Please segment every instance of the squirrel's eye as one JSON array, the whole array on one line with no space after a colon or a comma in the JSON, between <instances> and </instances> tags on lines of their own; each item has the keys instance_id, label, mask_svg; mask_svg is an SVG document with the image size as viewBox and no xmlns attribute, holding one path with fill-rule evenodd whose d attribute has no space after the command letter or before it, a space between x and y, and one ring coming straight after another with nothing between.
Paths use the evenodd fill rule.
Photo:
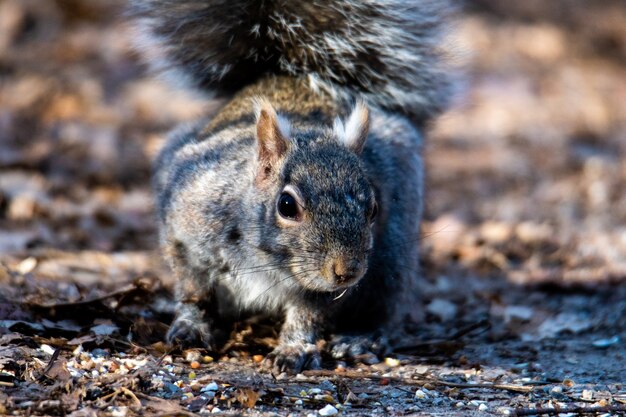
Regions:
<instances>
[{"instance_id":1,"label":"squirrel's eye","mask_svg":"<svg viewBox=\"0 0 626 417\"><path fill-rule=\"evenodd\" d=\"M283 192L280 197L278 201L278 206L277 208L280 215L285 218L293 220L296 220L299 212L296 199L290 194L286 192Z\"/></svg>"},{"instance_id":2,"label":"squirrel's eye","mask_svg":"<svg viewBox=\"0 0 626 417\"><path fill-rule=\"evenodd\" d=\"M374 203L370 219L372 221L374 221L378 214L378 205L375 201Z\"/></svg>"}]
</instances>

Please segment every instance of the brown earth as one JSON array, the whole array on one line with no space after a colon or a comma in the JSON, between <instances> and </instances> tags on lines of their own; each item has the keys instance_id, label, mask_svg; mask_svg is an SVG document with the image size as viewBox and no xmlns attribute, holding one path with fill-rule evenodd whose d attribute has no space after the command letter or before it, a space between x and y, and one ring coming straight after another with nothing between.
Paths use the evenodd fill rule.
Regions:
<instances>
[{"instance_id":1,"label":"brown earth","mask_svg":"<svg viewBox=\"0 0 626 417\"><path fill-rule=\"evenodd\" d=\"M626 3L622 0L532 0L517 3L494 0L471 0L453 32L454 56L466 73L454 107L432 126L426 147L428 177L423 246L423 325L389 358L362 357L358 363L338 363L326 357L325 370L292 377L270 375L257 362L275 343L276 328L265 322L241 323L222 353L209 357L201 351L170 351L160 342L172 316L171 280L159 257L149 180L150 162L168 130L213 108L216 104L173 89L146 75L130 45L130 26L119 17L123 0L0 0L0 415L190 415L221 411L233 415L308 415L331 405L347 415L504 415L575 411L580 414L623 415L626 411L626 125Z\"/></svg>"}]
</instances>

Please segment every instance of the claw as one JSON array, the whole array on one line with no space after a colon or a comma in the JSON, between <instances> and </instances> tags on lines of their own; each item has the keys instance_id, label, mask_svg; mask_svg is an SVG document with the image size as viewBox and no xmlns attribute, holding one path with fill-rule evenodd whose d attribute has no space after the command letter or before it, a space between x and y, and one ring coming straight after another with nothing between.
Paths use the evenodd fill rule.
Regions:
<instances>
[{"instance_id":1,"label":"claw","mask_svg":"<svg viewBox=\"0 0 626 417\"><path fill-rule=\"evenodd\" d=\"M208 324L206 323L196 323L186 319L179 318L174 321L167 332L166 341L170 344L182 347L204 347L210 350L214 350L215 346L215 342Z\"/></svg>"},{"instance_id":2,"label":"claw","mask_svg":"<svg viewBox=\"0 0 626 417\"><path fill-rule=\"evenodd\" d=\"M314 344L296 344L280 345L272 352L267 356L264 362L264 366L272 369L272 373L279 374L285 372L292 374L298 373L305 369L319 369L321 366L321 359L320 352Z\"/></svg>"}]
</instances>

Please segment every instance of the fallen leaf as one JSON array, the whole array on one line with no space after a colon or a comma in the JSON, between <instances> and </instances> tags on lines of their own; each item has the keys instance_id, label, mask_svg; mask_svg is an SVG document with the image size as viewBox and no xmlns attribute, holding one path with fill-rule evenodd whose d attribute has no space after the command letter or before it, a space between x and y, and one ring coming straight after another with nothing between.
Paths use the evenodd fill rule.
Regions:
<instances>
[{"instance_id":1,"label":"fallen leaf","mask_svg":"<svg viewBox=\"0 0 626 417\"><path fill-rule=\"evenodd\" d=\"M241 388L236 391L235 395L235 399L243 406L247 408L253 408L259 399L263 395L263 391L256 391L252 389L248 388Z\"/></svg>"}]
</instances>

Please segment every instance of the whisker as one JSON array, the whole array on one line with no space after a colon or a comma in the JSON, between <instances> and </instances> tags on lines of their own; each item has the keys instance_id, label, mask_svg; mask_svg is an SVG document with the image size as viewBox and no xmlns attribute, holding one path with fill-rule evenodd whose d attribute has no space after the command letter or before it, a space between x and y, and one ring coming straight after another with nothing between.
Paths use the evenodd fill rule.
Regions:
<instances>
[{"instance_id":1,"label":"whisker","mask_svg":"<svg viewBox=\"0 0 626 417\"><path fill-rule=\"evenodd\" d=\"M348 288L346 288L343 292L334 298L333 297L333 301L340 299L348 290Z\"/></svg>"}]
</instances>

